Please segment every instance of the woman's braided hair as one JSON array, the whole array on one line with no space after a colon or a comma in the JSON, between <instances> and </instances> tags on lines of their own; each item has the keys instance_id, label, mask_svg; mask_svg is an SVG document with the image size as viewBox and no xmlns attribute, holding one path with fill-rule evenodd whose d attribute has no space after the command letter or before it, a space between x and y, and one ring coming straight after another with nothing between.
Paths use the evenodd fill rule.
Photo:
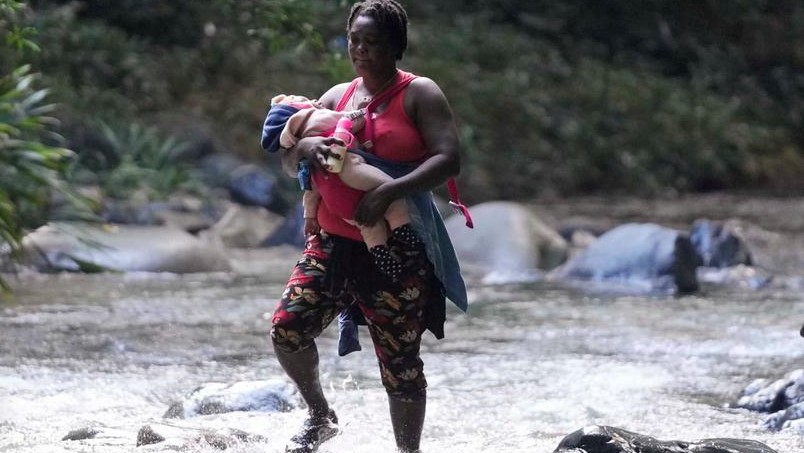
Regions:
<instances>
[{"instance_id":1,"label":"woman's braided hair","mask_svg":"<svg viewBox=\"0 0 804 453\"><path fill-rule=\"evenodd\" d=\"M396 0L368 0L357 3L353 5L347 22L347 33L351 28L352 24L357 17L361 15L368 16L375 20L379 29L386 35L396 60L401 60L404 53L407 47L407 32L408 18L405 9Z\"/></svg>"}]
</instances>

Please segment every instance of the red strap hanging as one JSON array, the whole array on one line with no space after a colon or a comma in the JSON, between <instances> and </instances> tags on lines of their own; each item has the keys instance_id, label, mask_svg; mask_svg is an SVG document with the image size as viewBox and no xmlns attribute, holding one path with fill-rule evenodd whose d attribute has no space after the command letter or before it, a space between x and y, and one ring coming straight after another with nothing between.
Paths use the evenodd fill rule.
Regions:
<instances>
[{"instance_id":1,"label":"red strap hanging","mask_svg":"<svg viewBox=\"0 0 804 453\"><path fill-rule=\"evenodd\" d=\"M473 228L473 222L468 208L461 202L459 198L457 184L453 178L450 178L447 182L448 189L450 194L450 199L449 204L455 212L461 215L465 218L465 225L469 228Z\"/></svg>"}]
</instances>

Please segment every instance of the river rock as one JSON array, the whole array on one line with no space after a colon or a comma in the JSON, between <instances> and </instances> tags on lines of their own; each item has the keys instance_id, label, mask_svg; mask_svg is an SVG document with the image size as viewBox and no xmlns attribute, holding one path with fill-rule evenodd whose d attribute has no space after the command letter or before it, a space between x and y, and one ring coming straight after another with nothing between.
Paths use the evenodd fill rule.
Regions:
<instances>
[{"instance_id":1,"label":"river rock","mask_svg":"<svg viewBox=\"0 0 804 453\"><path fill-rule=\"evenodd\" d=\"M472 206L470 210L474 223L474 228L470 229L465 226L465 220L462 216L454 215L447 218L445 224L462 267L471 272L480 273L488 283L535 280L540 277L544 271L555 268L567 259L569 249L565 240L554 230L548 226L533 212L521 204L513 202L493 201Z\"/></svg>"},{"instance_id":2,"label":"river rock","mask_svg":"<svg viewBox=\"0 0 804 453\"><path fill-rule=\"evenodd\" d=\"M100 432L96 429L91 427L85 427L71 431L62 438L63 441L67 440L71 441L91 439L95 437Z\"/></svg>"},{"instance_id":3,"label":"river rock","mask_svg":"<svg viewBox=\"0 0 804 453\"><path fill-rule=\"evenodd\" d=\"M295 387L284 381L276 380L258 380L256 381L242 381L230 384L220 383L206 383L194 389L181 400L173 402L164 415L165 418L187 418L204 415L241 411L286 412L297 407L296 392Z\"/></svg>"},{"instance_id":4,"label":"river rock","mask_svg":"<svg viewBox=\"0 0 804 453\"><path fill-rule=\"evenodd\" d=\"M299 248L303 248L305 244L303 210L303 206L300 199L287 214L284 219L280 224L265 240L261 245L264 247L273 247L285 245L289 245Z\"/></svg>"},{"instance_id":5,"label":"river rock","mask_svg":"<svg viewBox=\"0 0 804 453\"><path fill-rule=\"evenodd\" d=\"M23 238L23 264L44 272L63 271L135 271L185 273L223 271L231 271L231 266L220 245L212 241L204 241L180 229L164 226L115 225L70 222L54 222L39 228Z\"/></svg>"},{"instance_id":6,"label":"river rock","mask_svg":"<svg viewBox=\"0 0 804 453\"><path fill-rule=\"evenodd\" d=\"M740 265L749 266L753 264L753 258L747 244L735 223L731 222L715 222L705 219L698 219L693 224L690 231L690 240L701 258L701 266L707 267L722 268Z\"/></svg>"},{"instance_id":7,"label":"river rock","mask_svg":"<svg viewBox=\"0 0 804 453\"><path fill-rule=\"evenodd\" d=\"M227 193L219 189L210 189L208 195L203 199L195 196L184 194L173 194L167 200L154 202L133 195L128 199L123 200L111 199L104 200L101 215L103 222L113 224L140 225L155 225L170 226L185 230L193 234L211 227L222 215L228 206L232 204Z\"/></svg>"},{"instance_id":8,"label":"river rock","mask_svg":"<svg viewBox=\"0 0 804 453\"><path fill-rule=\"evenodd\" d=\"M144 451L170 451L187 452L225 450L234 450L241 451L244 444L251 443L267 443L268 439L264 436L247 432L236 428L222 428L216 429L204 428L200 429L171 423L163 423L155 422L156 428L146 424L138 431L136 443L137 447L145 447ZM157 450L146 448L147 445L160 444Z\"/></svg>"},{"instance_id":9,"label":"river rock","mask_svg":"<svg viewBox=\"0 0 804 453\"><path fill-rule=\"evenodd\" d=\"M165 437L158 433L154 431L150 425L146 425L141 427L137 434L136 445L138 447L145 445L150 445L165 441Z\"/></svg>"},{"instance_id":10,"label":"river rock","mask_svg":"<svg viewBox=\"0 0 804 453\"><path fill-rule=\"evenodd\" d=\"M765 379L757 379L746 387L737 401L734 405L748 410L771 413L764 421L763 425L770 430L775 431L798 425L804 428L804 368L787 373L784 377L775 380Z\"/></svg>"},{"instance_id":11,"label":"river rock","mask_svg":"<svg viewBox=\"0 0 804 453\"><path fill-rule=\"evenodd\" d=\"M247 248L259 246L284 222L284 218L261 207L250 207L232 203L221 218L210 228L202 233L204 237L210 236L215 238L228 247L239 248Z\"/></svg>"},{"instance_id":12,"label":"river rock","mask_svg":"<svg viewBox=\"0 0 804 453\"><path fill-rule=\"evenodd\" d=\"M555 280L573 280L608 281L655 290L689 293L698 290L696 269L701 263L700 258L688 236L685 232L650 223L629 223L613 228L605 233L562 266L550 273L549 278Z\"/></svg>"},{"instance_id":13,"label":"river rock","mask_svg":"<svg viewBox=\"0 0 804 453\"><path fill-rule=\"evenodd\" d=\"M567 435L559 444L553 453L629 453L634 452L667 453L775 453L777 452L761 442L752 440L721 438L704 439L696 441L664 441L611 426L592 425L581 429Z\"/></svg>"},{"instance_id":14,"label":"river rock","mask_svg":"<svg viewBox=\"0 0 804 453\"><path fill-rule=\"evenodd\" d=\"M231 171L229 185L230 195L235 202L249 206L260 206L276 213L283 214L288 210L289 205L282 195L275 175L268 172L261 167L253 164L245 164Z\"/></svg>"}]
</instances>

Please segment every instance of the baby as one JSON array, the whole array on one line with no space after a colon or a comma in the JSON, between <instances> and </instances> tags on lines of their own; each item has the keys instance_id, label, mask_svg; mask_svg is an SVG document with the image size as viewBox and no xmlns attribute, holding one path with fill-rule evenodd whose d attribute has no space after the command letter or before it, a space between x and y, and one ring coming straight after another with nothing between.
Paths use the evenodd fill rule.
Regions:
<instances>
[{"instance_id":1,"label":"baby","mask_svg":"<svg viewBox=\"0 0 804 453\"><path fill-rule=\"evenodd\" d=\"M287 149L292 148L301 138L313 136L331 136L339 119L345 116L352 120L353 134L362 129L365 123L365 110L339 112L324 108L316 101L297 95L277 95L271 100L271 104L285 104L300 110L289 117L279 139L280 147ZM411 222L405 199L398 199L391 203L384 216L384 221L371 226L358 225L350 218L343 217L348 222L358 227L365 243L373 255L380 270L393 279L397 278L402 269L401 260L391 254L387 244L389 232ZM329 177L337 175L346 186L363 192L371 190L393 178L378 168L366 163L362 157L349 151L344 156L342 170L338 173L329 173ZM304 213L304 235L318 234L320 227L317 220L317 210L321 199L330 207L335 203L339 193L332 193L328 190L320 191L315 176L302 198ZM353 215L354 206L350 210Z\"/></svg>"}]
</instances>

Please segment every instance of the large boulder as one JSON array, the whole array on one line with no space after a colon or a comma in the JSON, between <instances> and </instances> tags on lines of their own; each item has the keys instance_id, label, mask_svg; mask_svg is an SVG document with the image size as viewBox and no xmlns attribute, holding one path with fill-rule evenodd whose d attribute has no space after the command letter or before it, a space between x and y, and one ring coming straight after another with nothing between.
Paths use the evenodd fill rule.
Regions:
<instances>
[{"instance_id":1,"label":"large boulder","mask_svg":"<svg viewBox=\"0 0 804 453\"><path fill-rule=\"evenodd\" d=\"M742 408L754 411L769 413L763 423L766 428L772 431L776 431L796 426L804 430L804 368L787 373L784 377L773 380L764 378L756 380L747 386L735 404L736 407Z\"/></svg>"},{"instance_id":2,"label":"large boulder","mask_svg":"<svg viewBox=\"0 0 804 453\"><path fill-rule=\"evenodd\" d=\"M260 206L274 213L284 215L290 206L282 189L277 172L268 167L244 160L229 152L219 151L207 153L195 163L209 186L226 189L232 201L248 206Z\"/></svg>"},{"instance_id":3,"label":"large boulder","mask_svg":"<svg viewBox=\"0 0 804 453\"><path fill-rule=\"evenodd\" d=\"M721 268L739 265L753 265L752 255L745 241L733 223L727 222L713 222L706 219L699 219L694 222L690 231L690 240L701 258L701 265L707 267Z\"/></svg>"},{"instance_id":4,"label":"large boulder","mask_svg":"<svg viewBox=\"0 0 804 453\"><path fill-rule=\"evenodd\" d=\"M704 439L695 441L664 441L618 428L609 426L592 425L571 433L561 440L554 453L629 453L633 452L656 453L777 453L773 449L758 441L741 439L721 438Z\"/></svg>"},{"instance_id":5,"label":"large boulder","mask_svg":"<svg viewBox=\"0 0 804 453\"><path fill-rule=\"evenodd\" d=\"M630 223L613 228L602 235L585 249L549 275L550 280L582 280L604 282L610 282L661 291L688 293L698 290L696 269L702 262L689 238L685 232L650 223Z\"/></svg>"},{"instance_id":6,"label":"large boulder","mask_svg":"<svg viewBox=\"0 0 804 453\"><path fill-rule=\"evenodd\" d=\"M285 245L289 245L299 248L303 248L305 244L303 210L302 200L298 200L294 206L280 223L261 244L263 247L273 247Z\"/></svg>"},{"instance_id":7,"label":"large boulder","mask_svg":"<svg viewBox=\"0 0 804 453\"><path fill-rule=\"evenodd\" d=\"M232 203L221 218L211 227L203 232L202 237L214 238L228 247L237 248L248 248L260 246L277 228L285 222L285 218L277 214L273 213L262 207L248 206Z\"/></svg>"},{"instance_id":8,"label":"large boulder","mask_svg":"<svg viewBox=\"0 0 804 453\"><path fill-rule=\"evenodd\" d=\"M286 412L298 407L298 402L295 387L286 381L278 380L255 380L253 381L241 381L233 383L206 383L199 386L190 392L181 399L173 402L164 415L165 418L189 418L201 415L207 415L241 411L280 412Z\"/></svg>"},{"instance_id":9,"label":"large boulder","mask_svg":"<svg viewBox=\"0 0 804 453\"><path fill-rule=\"evenodd\" d=\"M568 246L565 240L554 230L541 221L535 213L518 203L512 202L495 201L474 205L470 209L474 223L474 229L468 229L462 216L454 215L446 219L445 224L462 267L471 272L477 272L485 276L486 282L497 282L531 280L541 277L543 271L552 269L564 262L568 255Z\"/></svg>"},{"instance_id":10,"label":"large boulder","mask_svg":"<svg viewBox=\"0 0 804 453\"><path fill-rule=\"evenodd\" d=\"M245 164L231 171L229 185L229 189L232 200L248 206L261 206L275 213L283 214L289 209L289 204L282 196L276 176L259 166L252 164Z\"/></svg>"},{"instance_id":11,"label":"large boulder","mask_svg":"<svg viewBox=\"0 0 804 453\"><path fill-rule=\"evenodd\" d=\"M162 226L120 225L65 222L49 223L25 236L22 245L22 263L43 272L66 271L138 271L183 273L225 271L231 270L231 266L220 245L213 241L205 241L178 228Z\"/></svg>"}]
</instances>

